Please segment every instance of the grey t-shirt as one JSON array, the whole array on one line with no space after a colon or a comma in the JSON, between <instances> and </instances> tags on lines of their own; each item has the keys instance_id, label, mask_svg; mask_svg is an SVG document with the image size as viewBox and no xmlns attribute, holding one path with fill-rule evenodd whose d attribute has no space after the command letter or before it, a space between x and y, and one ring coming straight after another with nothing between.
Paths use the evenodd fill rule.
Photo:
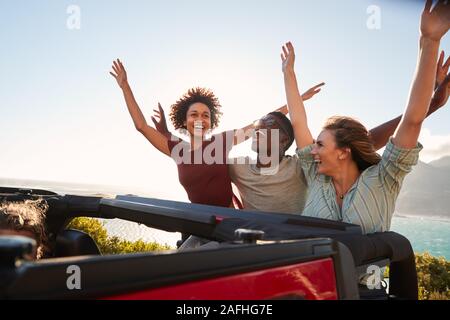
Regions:
<instances>
[{"instance_id":1,"label":"grey t-shirt","mask_svg":"<svg viewBox=\"0 0 450 320\"><path fill-rule=\"evenodd\" d=\"M277 169L262 170L256 167L256 164L250 164L250 158L240 158L239 161L235 158L233 163L228 166L231 179L238 189L242 200L244 209L249 210L273 212L301 214L305 204L307 192L307 184L302 170L300 165L298 155L292 156L284 156ZM246 164L235 164L244 162Z\"/></svg>"}]
</instances>

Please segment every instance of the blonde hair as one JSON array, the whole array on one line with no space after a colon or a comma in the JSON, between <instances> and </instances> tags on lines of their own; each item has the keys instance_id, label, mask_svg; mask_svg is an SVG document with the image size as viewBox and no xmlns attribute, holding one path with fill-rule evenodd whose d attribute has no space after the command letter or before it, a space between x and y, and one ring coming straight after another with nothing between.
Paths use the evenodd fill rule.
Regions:
<instances>
[{"instance_id":1,"label":"blonde hair","mask_svg":"<svg viewBox=\"0 0 450 320\"><path fill-rule=\"evenodd\" d=\"M350 117L338 116L333 116L328 119L324 125L323 129L332 131L334 135L337 147L342 148L348 147L351 151L352 160L356 162L359 170L362 171L373 165L378 164L381 159L380 155L376 153L370 133L360 122Z\"/></svg>"},{"instance_id":2,"label":"blonde hair","mask_svg":"<svg viewBox=\"0 0 450 320\"><path fill-rule=\"evenodd\" d=\"M26 200L21 202L6 202L0 203L0 229L31 232L35 237L37 244L37 258L39 259L45 256L48 252L48 240L45 225L45 218L48 207L47 203L43 200Z\"/></svg>"}]
</instances>

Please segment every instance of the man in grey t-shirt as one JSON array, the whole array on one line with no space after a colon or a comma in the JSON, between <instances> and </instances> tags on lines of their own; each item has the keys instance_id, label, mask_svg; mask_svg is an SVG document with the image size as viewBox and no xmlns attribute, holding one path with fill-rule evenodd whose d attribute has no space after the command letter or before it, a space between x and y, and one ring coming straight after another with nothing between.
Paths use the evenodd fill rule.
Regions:
<instances>
[{"instance_id":1,"label":"man in grey t-shirt","mask_svg":"<svg viewBox=\"0 0 450 320\"><path fill-rule=\"evenodd\" d=\"M232 159L228 167L231 179L238 189L245 210L300 214L303 210L306 198L307 188L306 181L297 155L292 156L284 155L293 142L293 132L291 123L285 115L279 112L272 112L265 116L256 123L252 146L253 151L257 152L257 159L255 164L249 157ZM273 130L277 130L279 143L272 144ZM277 164L270 160L263 161L261 155L267 155L266 159L273 159L272 156L279 156ZM273 146L278 146L278 150L272 150Z\"/></svg>"}]
</instances>

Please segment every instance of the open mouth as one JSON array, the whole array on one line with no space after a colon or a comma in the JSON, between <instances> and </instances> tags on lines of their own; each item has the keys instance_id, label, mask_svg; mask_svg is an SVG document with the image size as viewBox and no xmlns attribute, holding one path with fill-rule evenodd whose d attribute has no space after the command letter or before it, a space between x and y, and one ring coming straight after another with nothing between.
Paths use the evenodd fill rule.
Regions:
<instances>
[{"instance_id":1,"label":"open mouth","mask_svg":"<svg viewBox=\"0 0 450 320\"><path fill-rule=\"evenodd\" d=\"M318 165L322 163L322 161L318 159L314 159L314 163L318 164Z\"/></svg>"},{"instance_id":2,"label":"open mouth","mask_svg":"<svg viewBox=\"0 0 450 320\"><path fill-rule=\"evenodd\" d=\"M203 130L204 128L203 124L201 123L195 123L194 125L194 129Z\"/></svg>"}]
</instances>

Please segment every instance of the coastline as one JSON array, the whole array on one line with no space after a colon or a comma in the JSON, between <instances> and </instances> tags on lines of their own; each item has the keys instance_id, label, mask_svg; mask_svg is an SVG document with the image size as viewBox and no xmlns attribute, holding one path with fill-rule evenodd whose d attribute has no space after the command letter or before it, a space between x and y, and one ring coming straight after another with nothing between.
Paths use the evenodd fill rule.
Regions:
<instances>
[{"instance_id":1,"label":"coastline","mask_svg":"<svg viewBox=\"0 0 450 320\"><path fill-rule=\"evenodd\" d=\"M395 212L393 216L393 218L402 218L427 220L430 220L439 222L450 223L450 217L444 216L423 215L417 214L418 215L412 214L406 214L398 212Z\"/></svg>"}]
</instances>

